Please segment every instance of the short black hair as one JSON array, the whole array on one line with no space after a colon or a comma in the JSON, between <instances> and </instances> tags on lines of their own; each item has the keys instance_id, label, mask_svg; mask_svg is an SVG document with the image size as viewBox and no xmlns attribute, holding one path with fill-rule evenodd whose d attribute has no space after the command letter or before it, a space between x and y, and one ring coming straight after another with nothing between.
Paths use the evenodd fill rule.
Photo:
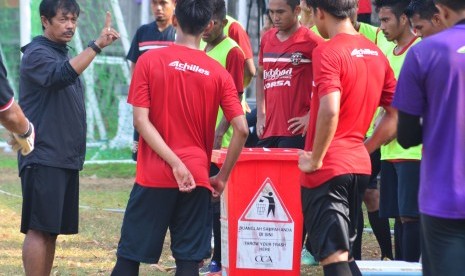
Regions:
<instances>
[{"instance_id":1,"label":"short black hair","mask_svg":"<svg viewBox=\"0 0 465 276\"><path fill-rule=\"evenodd\" d=\"M188 34L193 35L200 35L205 29L209 23L212 17L213 10L212 1L210 0L177 0L176 3L175 15L182 31Z\"/></svg>"},{"instance_id":2,"label":"short black hair","mask_svg":"<svg viewBox=\"0 0 465 276\"><path fill-rule=\"evenodd\" d=\"M410 1L406 0L375 0L374 5L375 3L376 10L378 13L381 8L385 7L390 8L398 20L402 16L400 15L406 14L406 10L408 6Z\"/></svg>"},{"instance_id":3,"label":"short black hair","mask_svg":"<svg viewBox=\"0 0 465 276\"><path fill-rule=\"evenodd\" d=\"M300 0L286 0L286 2L291 8L293 11L296 7L296 6L300 5Z\"/></svg>"},{"instance_id":4,"label":"short black hair","mask_svg":"<svg viewBox=\"0 0 465 276\"><path fill-rule=\"evenodd\" d=\"M358 6L358 0L307 0L307 5L311 6L315 10L319 8L327 12L333 16L339 19L351 18L355 18L357 12Z\"/></svg>"},{"instance_id":5,"label":"short black hair","mask_svg":"<svg viewBox=\"0 0 465 276\"><path fill-rule=\"evenodd\" d=\"M432 0L412 0L406 10L406 15L410 18L411 18L416 14L418 14L421 19L430 20L432 19L435 14L439 13L439 11Z\"/></svg>"},{"instance_id":6,"label":"short black hair","mask_svg":"<svg viewBox=\"0 0 465 276\"><path fill-rule=\"evenodd\" d=\"M459 11L461 10L465 10L465 1L461 0L435 0L433 1L437 4L441 4L448 7L453 10Z\"/></svg>"},{"instance_id":7,"label":"short black hair","mask_svg":"<svg viewBox=\"0 0 465 276\"><path fill-rule=\"evenodd\" d=\"M74 14L79 17L80 11L80 7L76 0L42 0L40 4L39 9L40 16L43 16L50 22L52 18L56 16L59 9L60 11L60 9L65 13L69 13ZM42 26L42 29L44 29L44 26Z\"/></svg>"},{"instance_id":8,"label":"short black hair","mask_svg":"<svg viewBox=\"0 0 465 276\"><path fill-rule=\"evenodd\" d=\"M222 20L226 18L226 5L224 0L213 0L213 15L214 17Z\"/></svg>"}]
</instances>

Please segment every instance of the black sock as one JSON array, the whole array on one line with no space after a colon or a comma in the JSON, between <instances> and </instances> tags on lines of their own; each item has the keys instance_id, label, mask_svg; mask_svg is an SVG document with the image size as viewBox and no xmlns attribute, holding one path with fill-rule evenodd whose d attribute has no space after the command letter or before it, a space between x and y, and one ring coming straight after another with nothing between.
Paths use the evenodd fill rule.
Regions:
<instances>
[{"instance_id":1,"label":"black sock","mask_svg":"<svg viewBox=\"0 0 465 276\"><path fill-rule=\"evenodd\" d=\"M333 263L323 266L324 275L327 276L350 276L352 275L351 270L349 266L348 262L335 262L337 263Z\"/></svg>"},{"instance_id":2,"label":"black sock","mask_svg":"<svg viewBox=\"0 0 465 276\"><path fill-rule=\"evenodd\" d=\"M140 263L138 262L127 259L121 257L117 257L117 260L114 268L111 274L111 276L135 276L139 275L139 267Z\"/></svg>"},{"instance_id":3,"label":"black sock","mask_svg":"<svg viewBox=\"0 0 465 276\"><path fill-rule=\"evenodd\" d=\"M175 276L190 276L199 275L199 265L200 261L186 261L176 260L176 271Z\"/></svg>"},{"instance_id":4,"label":"black sock","mask_svg":"<svg viewBox=\"0 0 465 276\"><path fill-rule=\"evenodd\" d=\"M351 271L353 276L362 276L362 274L360 270L355 261L352 261L348 262L348 263L350 270Z\"/></svg>"},{"instance_id":5,"label":"black sock","mask_svg":"<svg viewBox=\"0 0 465 276\"><path fill-rule=\"evenodd\" d=\"M394 233L395 251L395 260L403 260L402 251L402 224L399 217L395 219L394 229Z\"/></svg>"},{"instance_id":6,"label":"black sock","mask_svg":"<svg viewBox=\"0 0 465 276\"><path fill-rule=\"evenodd\" d=\"M357 231L357 235L355 241L353 242L352 249L352 257L356 260L361 260L361 259L362 237L364 225L363 211L360 207L360 211L358 219Z\"/></svg>"},{"instance_id":7,"label":"black sock","mask_svg":"<svg viewBox=\"0 0 465 276\"><path fill-rule=\"evenodd\" d=\"M213 226L214 244L214 248L213 255L211 260L216 262L219 265L221 265L221 230L220 217L220 213L214 212L213 215Z\"/></svg>"},{"instance_id":8,"label":"black sock","mask_svg":"<svg viewBox=\"0 0 465 276\"><path fill-rule=\"evenodd\" d=\"M408 262L418 262L420 255L420 226L419 221L411 221L402 223L402 251L403 259Z\"/></svg>"},{"instance_id":9,"label":"black sock","mask_svg":"<svg viewBox=\"0 0 465 276\"><path fill-rule=\"evenodd\" d=\"M393 260L392 246L390 229L389 220L388 218L379 218L379 210L372 212L368 212L368 217L374 234L377 240L381 250L381 259L388 258L391 260Z\"/></svg>"}]
</instances>

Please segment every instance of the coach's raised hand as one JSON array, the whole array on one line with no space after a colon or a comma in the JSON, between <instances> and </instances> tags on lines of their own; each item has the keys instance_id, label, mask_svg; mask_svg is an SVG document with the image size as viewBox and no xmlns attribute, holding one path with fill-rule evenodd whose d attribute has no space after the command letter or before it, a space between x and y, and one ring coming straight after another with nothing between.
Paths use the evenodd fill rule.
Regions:
<instances>
[{"instance_id":1,"label":"coach's raised hand","mask_svg":"<svg viewBox=\"0 0 465 276\"><path fill-rule=\"evenodd\" d=\"M94 42L96 43L98 47L102 49L111 44L120 37L120 35L116 30L111 27L112 19L111 13L108 10L106 13L105 26L102 30L100 35L99 38Z\"/></svg>"}]
</instances>

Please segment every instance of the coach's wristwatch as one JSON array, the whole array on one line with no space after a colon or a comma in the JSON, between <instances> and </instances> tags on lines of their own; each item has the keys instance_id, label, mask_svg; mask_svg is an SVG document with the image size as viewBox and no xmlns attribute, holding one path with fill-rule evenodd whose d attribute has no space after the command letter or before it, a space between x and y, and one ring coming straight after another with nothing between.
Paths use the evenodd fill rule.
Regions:
<instances>
[{"instance_id":1,"label":"coach's wristwatch","mask_svg":"<svg viewBox=\"0 0 465 276\"><path fill-rule=\"evenodd\" d=\"M91 48L93 50L98 54L100 54L102 50L101 49L95 42L95 40L93 40L89 42L87 46Z\"/></svg>"}]
</instances>

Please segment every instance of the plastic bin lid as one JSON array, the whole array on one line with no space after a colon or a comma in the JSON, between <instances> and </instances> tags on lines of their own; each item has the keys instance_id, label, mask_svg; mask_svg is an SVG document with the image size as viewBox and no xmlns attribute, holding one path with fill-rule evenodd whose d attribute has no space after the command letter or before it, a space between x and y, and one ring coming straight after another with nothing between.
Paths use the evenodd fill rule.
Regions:
<instances>
[{"instance_id":1,"label":"plastic bin lid","mask_svg":"<svg viewBox=\"0 0 465 276\"><path fill-rule=\"evenodd\" d=\"M298 161L298 153L299 149L291 148L244 148L239 157L237 162L246 161L265 160L269 160ZM220 164L224 163L227 151L227 148L223 148L219 150L213 150L211 159L213 163Z\"/></svg>"}]
</instances>

